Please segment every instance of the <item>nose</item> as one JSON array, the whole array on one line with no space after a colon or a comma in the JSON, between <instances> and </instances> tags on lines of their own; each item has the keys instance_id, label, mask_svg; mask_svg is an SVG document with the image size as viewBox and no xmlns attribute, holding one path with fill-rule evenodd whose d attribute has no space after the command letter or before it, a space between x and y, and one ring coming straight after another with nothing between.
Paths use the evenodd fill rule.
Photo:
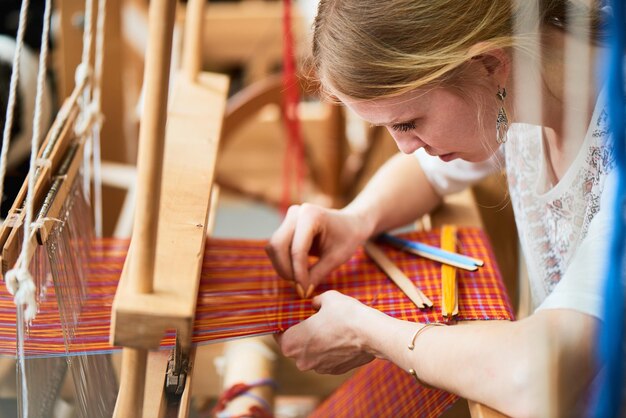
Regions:
<instances>
[{"instance_id":1,"label":"nose","mask_svg":"<svg viewBox=\"0 0 626 418\"><path fill-rule=\"evenodd\" d=\"M390 133L395 141L398 148L402 153L407 154L411 154L421 148L425 146L425 143L418 138L413 135L409 133L402 133L394 132L390 130Z\"/></svg>"}]
</instances>

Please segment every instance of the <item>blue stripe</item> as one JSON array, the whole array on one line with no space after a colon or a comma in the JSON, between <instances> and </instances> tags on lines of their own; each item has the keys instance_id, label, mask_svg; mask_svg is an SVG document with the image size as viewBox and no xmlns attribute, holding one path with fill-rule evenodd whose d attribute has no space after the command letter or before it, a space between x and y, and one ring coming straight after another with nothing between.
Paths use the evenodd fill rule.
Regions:
<instances>
[{"instance_id":1,"label":"blue stripe","mask_svg":"<svg viewBox=\"0 0 626 418\"><path fill-rule=\"evenodd\" d=\"M475 260L469 257L451 252L443 250L440 248L432 246L422 243L403 239L387 234L382 234L379 238L384 242L392 244L404 246L449 260L455 262L471 266L476 266L477 264Z\"/></svg>"},{"instance_id":2,"label":"blue stripe","mask_svg":"<svg viewBox=\"0 0 626 418\"><path fill-rule=\"evenodd\" d=\"M624 97L624 48L626 44L626 12L622 0L610 0L613 13L610 22L611 47L609 56L607 88L609 117L616 155L617 185L614 205L615 223L611 244L609 264L604 297L604 321L600 328L599 339L599 352L601 364L604 364L605 375L599 385L597 406L595 416L604 417L619 417L623 389L623 380L624 300L624 289L623 285L625 245L624 197L626 193L626 136L624 121L626 105Z\"/></svg>"}]
</instances>

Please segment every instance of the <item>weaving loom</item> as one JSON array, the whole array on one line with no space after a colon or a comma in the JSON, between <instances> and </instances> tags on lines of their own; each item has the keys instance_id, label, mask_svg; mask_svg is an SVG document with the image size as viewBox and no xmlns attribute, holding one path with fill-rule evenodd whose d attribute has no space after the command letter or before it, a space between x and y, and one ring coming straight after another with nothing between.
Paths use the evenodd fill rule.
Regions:
<instances>
[{"instance_id":1,"label":"weaving loom","mask_svg":"<svg viewBox=\"0 0 626 418\"><path fill-rule=\"evenodd\" d=\"M191 376L195 344L282 331L314 313L309 301L298 299L291 287L274 273L261 241L205 240L211 224L213 172L228 82L224 76L200 72L203 0L188 2L183 69L169 90L170 56L176 2L152 0L150 7L150 37L145 76L145 103L141 126L137 209L132 240L93 239L89 200L89 164L83 166L83 156L91 154L90 147L97 147L99 116L86 111L98 75L80 77L72 96L66 100L38 153L36 182L23 187L0 231L3 276L21 262L28 266L37 290L37 315L24 330L22 304L16 312L12 296L5 292L0 295L0 355L16 355L12 340L16 326L26 337L18 350L24 364L19 374L23 385L22 416L48 417L67 369L73 374L81 417L115 417L163 416L169 394L177 395L178 416L185 416L189 407ZM459 320L510 319L512 315L487 240L478 228L461 229L459 251L489 261L479 272L459 274ZM418 311L361 250L318 291L336 289L396 317L421 322L440 321L440 310ZM384 247L389 257L411 277L420 277L420 287L440 307L440 265ZM108 353L123 349L123 362L119 393ZM407 236L436 246L439 242L438 230ZM433 394L420 399L433 399L440 409L448 404L435 399L451 395ZM31 201L37 216L29 223L25 206Z\"/></svg>"},{"instance_id":2,"label":"weaving loom","mask_svg":"<svg viewBox=\"0 0 626 418\"><path fill-rule=\"evenodd\" d=\"M126 270L141 283L139 293L152 293L142 309L134 298L135 289L131 279L123 279L115 305L112 338L115 342L141 348L126 350L116 416L141 416L144 376L137 377L140 383L127 382L134 375L126 359L144 371L148 348L157 348L165 328L176 330L178 339L176 359L189 355L191 327L195 310L195 301L206 231L214 162L228 82L224 76L198 72L203 1L197 1L189 7L184 74L177 77L169 104L170 115L165 133L171 47L176 3L171 1L152 2L150 9L150 50L147 54L145 103L141 129L140 193L133 251ZM84 146L98 148L99 123L99 90L91 85L97 85L101 63L105 4L99 1L98 33L94 79L90 77L93 2L87 2L83 63L75 90L59 113L36 160L38 144L34 141L31 167L39 167L31 170L30 187L24 185L0 233L3 245L2 258L4 276L16 294L21 391L20 407L22 416L49 416L65 370L65 361L44 360L55 372L33 367L24 359L23 341L25 320L34 318L39 302L41 310L52 300L62 325L62 339L66 345L73 341L79 314L84 311L82 302L89 297L85 283L78 279L85 276L92 235L89 214L85 204L89 192L91 149L85 152L87 163L81 167ZM106 390L107 376L115 378L107 357L81 356L72 362L81 416L112 416L116 392ZM154 254L181 262L189 270L177 269L180 279L172 281L172 274L162 268L169 263L154 265ZM181 211L165 202L159 217L159 195L161 191L186 209ZM182 378L176 386L179 391L184 387L184 374L176 360L169 378ZM143 333L127 329L124 325L141 323L142 314L146 325ZM87 365L92 359L103 360L102 371ZM49 276L54 277L55 299L48 297L52 287ZM22 21L26 20L28 2L23 2ZM30 296L19 296L31 287L35 289ZM90 377L95 378L100 387L88 383ZM158 277L176 285L167 287ZM176 238L168 239L168 226ZM50 5L48 1L46 17L49 23ZM89 105L95 106L96 112L87 112ZM38 217L31 220L33 211L39 212ZM160 233L158 248L156 242L157 229ZM163 161L164 147L169 158ZM34 248L35 240L42 245ZM150 345L156 337L156 347ZM39 376L31 375L37 369Z\"/></svg>"}]
</instances>

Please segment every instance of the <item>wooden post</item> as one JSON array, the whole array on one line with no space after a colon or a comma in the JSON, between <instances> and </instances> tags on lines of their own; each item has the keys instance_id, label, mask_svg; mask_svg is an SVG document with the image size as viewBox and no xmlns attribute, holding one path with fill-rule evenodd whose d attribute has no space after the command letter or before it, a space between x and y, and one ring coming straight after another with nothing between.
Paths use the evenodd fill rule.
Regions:
<instances>
[{"instance_id":1,"label":"wooden post","mask_svg":"<svg viewBox=\"0 0 626 418\"><path fill-rule=\"evenodd\" d=\"M137 204L132 238L131 279L137 293L145 294L152 293L156 246L164 146L172 41L176 2L172 0L155 0L150 4L149 15L149 39L144 76L145 92L139 139Z\"/></svg>"},{"instance_id":2,"label":"wooden post","mask_svg":"<svg viewBox=\"0 0 626 418\"><path fill-rule=\"evenodd\" d=\"M145 92L139 139L138 172L138 192L133 234L132 252L130 262L130 279L133 290L139 294L148 294L153 292L153 280L156 250L162 172L164 148L172 42L176 3L174 0L153 0L150 5L149 18L149 40L144 77ZM123 353L122 382L115 411L116 418L142 417L147 358L147 350L125 348Z\"/></svg>"},{"instance_id":3,"label":"wooden post","mask_svg":"<svg viewBox=\"0 0 626 418\"><path fill-rule=\"evenodd\" d=\"M142 416L144 392L147 358L147 350L124 348L122 356L122 361L120 381L120 387L114 413L114 418L129 418Z\"/></svg>"},{"instance_id":4,"label":"wooden post","mask_svg":"<svg viewBox=\"0 0 626 418\"><path fill-rule=\"evenodd\" d=\"M202 70L202 43L205 6L206 0L189 0L186 10L184 39L183 56L183 71L190 80L194 80L199 72Z\"/></svg>"}]
</instances>

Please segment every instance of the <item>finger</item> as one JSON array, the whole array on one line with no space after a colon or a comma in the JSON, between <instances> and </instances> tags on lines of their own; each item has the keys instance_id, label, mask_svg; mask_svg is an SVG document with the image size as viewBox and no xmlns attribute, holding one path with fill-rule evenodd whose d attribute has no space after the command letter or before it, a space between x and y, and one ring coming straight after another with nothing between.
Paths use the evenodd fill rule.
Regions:
<instances>
[{"instance_id":1,"label":"finger","mask_svg":"<svg viewBox=\"0 0 626 418\"><path fill-rule=\"evenodd\" d=\"M308 289L310 284L309 277L309 266L308 259L313 241L320 229L319 217L315 216L308 216L304 213L298 219L296 227L294 232L291 249L291 255L292 269L296 282L300 283L304 289Z\"/></svg>"},{"instance_id":2,"label":"finger","mask_svg":"<svg viewBox=\"0 0 626 418\"><path fill-rule=\"evenodd\" d=\"M293 358L297 356L301 349L300 338L301 333L300 329L303 325L298 324L281 333L277 340L281 352L287 357Z\"/></svg>"},{"instance_id":3,"label":"finger","mask_svg":"<svg viewBox=\"0 0 626 418\"><path fill-rule=\"evenodd\" d=\"M312 307L317 310L319 311L321 309L322 305L331 299L343 296L341 293L335 290L330 290L316 296L312 299Z\"/></svg>"},{"instance_id":4,"label":"finger","mask_svg":"<svg viewBox=\"0 0 626 418\"><path fill-rule=\"evenodd\" d=\"M294 280L294 276L292 268L291 255L290 250L299 210L299 206L295 205L289 208L283 222L271 237L265 249L267 254L271 261L278 275L287 280Z\"/></svg>"},{"instance_id":5,"label":"finger","mask_svg":"<svg viewBox=\"0 0 626 418\"><path fill-rule=\"evenodd\" d=\"M322 301L323 293L322 295L318 295L313 298L312 301L312 307L317 311L319 311L321 309L322 305Z\"/></svg>"},{"instance_id":6,"label":"finger","mask_svg":"<svg viewBox=\"0 0 626 418\"><path fill-rule=\"evenodd\" d=\"M331 274L334 269L335 269L345 261L339 257L337 257L336 253L330 253L325 255L318 260L310 269L309 274L309 278L310 282L315 286L323 282L325 278Z\"/></svg>"}]
</instances>

